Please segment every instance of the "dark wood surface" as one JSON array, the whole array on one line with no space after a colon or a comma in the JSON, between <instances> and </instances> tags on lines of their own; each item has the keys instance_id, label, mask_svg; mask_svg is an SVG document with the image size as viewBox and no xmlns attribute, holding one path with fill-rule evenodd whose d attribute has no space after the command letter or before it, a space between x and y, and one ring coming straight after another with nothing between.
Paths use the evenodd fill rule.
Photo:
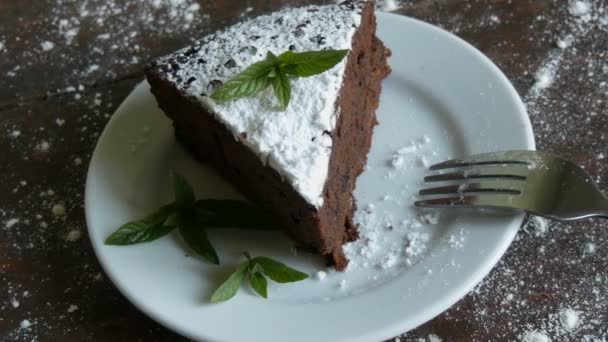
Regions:
<instances>
[{"instance_id":1,"label":"dark wood surface","mask_svg":"<svg viewBox=\"0 0 608 342\"><path fill-rule=\"evenodd\" d=\"M1 0L0 5L0 253L0 341L178 341L183 339L137 311L104 276L87 238L83 206L84 183L88 162L98 136L112 113L142 77L143 65L151 59L185 45L192 39L241 19L290 5L309 3L301 0L200 1L200 9L191 11L179 6L173 15L169 6L125 0L12 0ZM594 8L588 21L569 14L567 0L406 0L399 12L437 25L460 36L484 52L507 74L527 103L539 148L576 160L592 174L602 189L608 190L608 95L608 30L605 0L590 1ZM429 340L434 334L445 341L517 340L534 329L558 341L608 338L608 222L590 220L571 224L552 223L547 232L529 225L524 228L499 264L477 289L439 317L400 337L401 341ZM557 315L567 307L579 311L581 322L573 332L564 333ZM544 90L538 87L536 74L546 66L555 65L555 81ZM572 46L558 49L556 41L569 35L573 37ZM66 207L65 216L52 211L57 204ZM45 40L54 43L54 48L44 52ZM191 23L187 18L188 11L196 14Z\"/></svg>"}]
</instances>

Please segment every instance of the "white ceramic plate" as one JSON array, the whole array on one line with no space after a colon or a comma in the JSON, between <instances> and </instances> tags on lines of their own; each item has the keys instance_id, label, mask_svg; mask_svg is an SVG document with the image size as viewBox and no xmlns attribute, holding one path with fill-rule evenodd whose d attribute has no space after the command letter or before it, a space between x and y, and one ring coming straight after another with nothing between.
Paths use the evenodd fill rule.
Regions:
<instances>
[{"instance_id":1,"label":"white ceramic plate","mask_svg":"<svg viewBox=\"0 0 608 342\"><path fill-rule=\"evenodd\" d=\"M427 228L432 235L427 252L415 265L394 270L390 275L372 280L371 274L378 274L377 269L360 269L346 273L332 273L322 282L312 279L290 285L270 286L270 299L262 300L244 287L232 301L210 305L204 301L239 259L244 250L277 258L297 268L311 273L323 267L320 258L310 255L293 256L290 241L279 233L213 232L209 236L220 253L222 266L212 266L186 256L186 250L175 234L149 244L127 247L104 246L103 241L120 224L143 215L170 199L168 173L175 168L194 183L199 197L239 197L238 193L211 170L190 158L175 141L170 123L157 107L146 82L142 82L119 108L103 132L91 161L86 188L86 213L91 241L102 266L121 292L140 309L162 324L192 339L219 341L377 341L395 336L424 323L448 308L473 288L490 270L506 250L522 221L523 215L476 215L469 213L447 213L437 225ZM401 16L378 13L379 36L393 52L390 63L394 71L385 82L379 112L380 125L376 128L367 170L359 180L356 193L359 204L374 202L384 194L392 194L405 204L379 207L397 220L413 215L412 196L421 185L424 167L412 166L406 173L388 176L387 160L396 149L425 134L431 139L433 162L449 157L505 149L534 149L533 135L525 109L517 93L499 69L476 49L455 36L423 22ZM461 246L450 246L447 237L461 232L465 237ZM347 290L339 290L337 284L342 278L348 282Z\"/></svg>"}]
</instances>

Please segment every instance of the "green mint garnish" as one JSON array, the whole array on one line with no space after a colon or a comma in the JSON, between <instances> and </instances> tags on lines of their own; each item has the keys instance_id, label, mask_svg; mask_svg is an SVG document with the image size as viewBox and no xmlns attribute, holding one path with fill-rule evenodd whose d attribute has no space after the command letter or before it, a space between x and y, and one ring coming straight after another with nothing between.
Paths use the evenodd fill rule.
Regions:
<instances>
[{"instance_id":1,"label":"green mint garnish","mask_svg":"<svg viewBox=\"0 0 608 342\"><path fill-rule=\"evenodd\" d=\"M180 217L179 231L183 239L190 248L192 250L197 254L213 264L219 264L219 258L215 249L208 239L207 234L201 221L189 214L185 214Z\"/></svg>"},{"instance_id":2,"label":"green mint garnish","mask_svg":"<svg viewBox=\"0 0 608 342\"><path fill-rule=\"evenodd\" d=\"M322 50L303 52L299 53L288 51L276 56L272 52L268 52L265 60L253 64L229 80L210 95L212 99L222 102L254 95L272 85L283 111L289 106L291 95L290 77L308 77L320 74L334 67L348 54L350 50Z\"/></svg>"},{"instance_id":3,"label":"green mint garnish","mask_svg":"<svg viewBox=\"0 0 608 342\"><path fill-rule=\"evenodd\" d=\"M214 303L225 301L235 296L239 289L243 280L247 278L252 289L262 297L267 299L267 277L278 283L285 283L301 281L309 277L308 275L289 267L284 264L266 257L258 257L252 258L246 253L247 260L241 263L237 268L214 292L211 297L210 301Z\"/></svg>"},{"instance_id":4,"label":"green mint garnish","mask_svg":"<svg viewBox=\"0 0 608 342\"><path fill-rule=\"evenodd\" d=\"M196 201L193 189L187 181L180 174L172 173L172 180L175 199L173 203L164 206L142 219L128 223L120 227L106 239L105 244L110 245L130 245L153 241L166 235L177 228L183 239L193 252L210 262L214 264L219 264L219 259L216 251L207 237L206 228L276 229L277 229L270 218L257 208L246 202L231 200L202 200Z\"/></svg>"},{"instance_id":5,"label":"green mint garnish","mask_svg":"<svg viewBox=\"0 0 608 342\"><path fill-rule=\"evenodd\" d=\"M174 172L172 174L172 180L175 199L175 206L180 209L188 209L194 205L195 199L194 191L189 183L185 179L185 178Z\"/></svg>"},{"instance_id":6,"label":"green mint garnish","mask_svg":"<svg viewBox=\"0 0 608 342\"><path fill-rule=\"evenodd\" d=\"M248 271L249 265L249 261L245 261L238 266L236 270L232 273L226 281L220 285L213 294L211 298L211 302L221 302L230 299L235 296L239 289L244 278Z\"/></svg>"},{"instance_id":7,"label":"green mint garnish","mask_svg":"<svg viewBox=\"0 0 608 342\"><path fill-rule=\"evenodd\" d=\"M155 240L171 232L175 227L168 219L173 213L175 209L172 205L166 205L157 210L156 212L140 220L127 223L118 228L115 232L106 239L105 243L108 245L131 245Z\"/></svg>"},{"instance_id":8,"label":"green mint garnish","mask_svg":"<svg viewBox=\"0 0 608 342\"><path fill-rule=\"evenodd\" d=\"M219 264L219 259L216 251L207 236L206 228L277 229L268 216L257 208L245 202L234 200L218 200L212 199L196 200L193 189L186 179L174 172L172 178L175 201L164 206L142 219L128 223L120 227L106 239L105 244L110 245L131 245L155 240L164 236L177 228L183 239L191 250L210 263ZM308 275L269 258L260 256L253 258L247 253L243 253L247 257L220 287L216 289L211 298L211 302L222 302L234 297L240 287L243 280L248 279L251 288L263 298L267 298L267 277L278 283L285 283L294 282L306 279Z\"/></svg>"}]
</instances>

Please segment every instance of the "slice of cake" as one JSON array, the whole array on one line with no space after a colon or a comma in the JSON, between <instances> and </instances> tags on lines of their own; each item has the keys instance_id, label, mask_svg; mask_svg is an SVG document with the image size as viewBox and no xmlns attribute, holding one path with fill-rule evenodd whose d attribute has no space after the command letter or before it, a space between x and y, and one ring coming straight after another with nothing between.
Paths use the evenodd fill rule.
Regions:
<instances>
[{"instance_id":1,"label":"slice of cake","mask_svg":"<svg viewBox=\"0 0 608 342\"><path fill-rule=\"evenodd\" d=\"M214 166L249 198L273 214L278 222L300 245L311 248L326 256L338 270L343 270L348 262L342 250L343 243L357 238L357 231L351 220L356 206L353 194L357 176L363 171L370 146L382 80L390 71L387 62L388 51L375 35L376 25L372 1L354 0L334 5L305 7L285 10L246 21L206 37L189 47L158 60L147 70L147 78L160 107L173 121L177 138L199 159ZM284 111L270 88L254 96L220 103L209 97L218 87L253 63L263 60L269 51L277 55L286 51L304 52L327 49L346 49L351 50L344 60L330 70L316 76L291 80L292 91L289 106Z\"/></svg>"}]
</instances>

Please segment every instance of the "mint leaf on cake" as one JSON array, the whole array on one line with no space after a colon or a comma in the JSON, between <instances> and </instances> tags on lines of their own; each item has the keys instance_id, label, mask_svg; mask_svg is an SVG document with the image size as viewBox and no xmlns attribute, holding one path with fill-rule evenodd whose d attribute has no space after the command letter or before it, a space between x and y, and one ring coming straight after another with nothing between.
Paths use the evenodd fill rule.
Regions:
<instances>
[{"instance_id":1,"label":"mint leaf on cake","mask_svg":"<svg viewBox=\"0 0 608 342\"><path fill-rule=\"evenodd\" d=\"M322 51L312 51L297 53L292 51L288 51L280 55L279 58L284 66L283 68L288 75L299 77L308 77L320 74L332 68L344 59L349 52L349 50L324 50Z\"/></svg>"},{"instance_id":2,"label":"mint leaf on cake","mask_svg":"<svg viewBox=\"0 0 608 342\"><path fill-rule=\"evenodd\" d=\"M269 51L265 60L253 64L216 89L210 97L215 100L221 102L255 95L271 85L283 111L288 107L291 96L291 88L289 76L294 77L311 77L322 73L333 68L344 59L350 50L322 50L298 53L290 51L285 52L277 56Z\"/></svg>"}]
</instances>

